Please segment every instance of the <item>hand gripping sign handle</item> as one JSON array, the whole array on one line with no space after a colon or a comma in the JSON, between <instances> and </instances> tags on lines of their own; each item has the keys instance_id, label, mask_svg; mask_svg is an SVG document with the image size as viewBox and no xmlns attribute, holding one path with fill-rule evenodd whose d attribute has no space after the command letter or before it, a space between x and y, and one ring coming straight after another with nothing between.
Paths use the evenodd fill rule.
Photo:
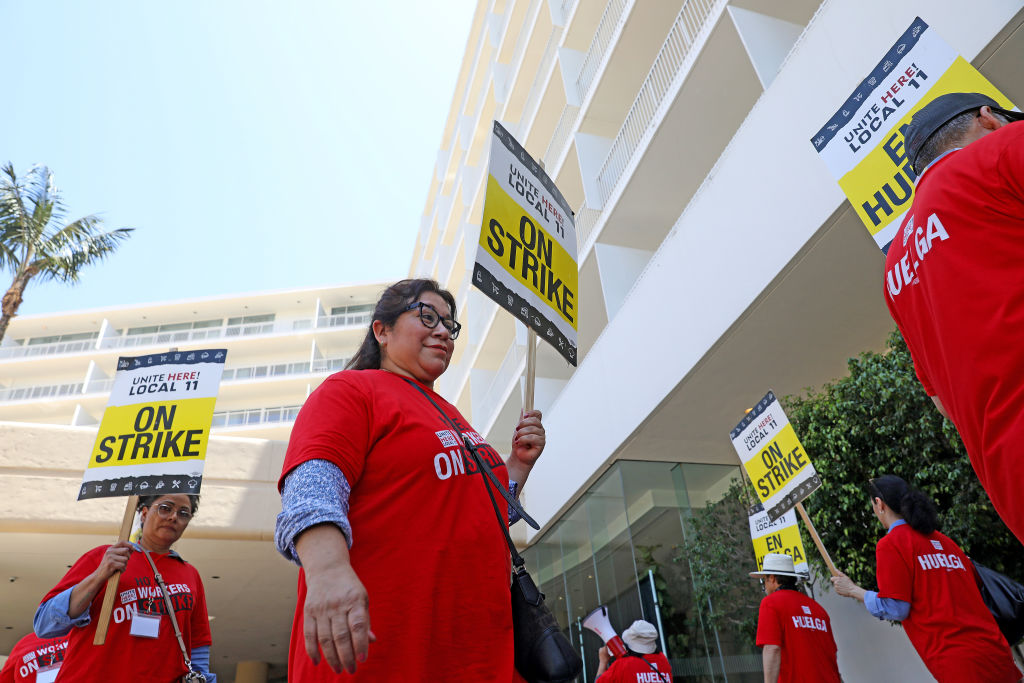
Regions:
<instances>
[{"instance_id":1,"label":"hand gripping sign handle","mask_svg":"<svg viewBox=\"0 0 1024 683\"><path fill-rule=\"evenodd\" d=\"M832 576L839 576L840 572L836 569L815 528L804 508L801 502L795 506L810 534L818 550L825 562Z\"/></svg>"},{"instance_id":2,"label":"hand gripping sign handle","mask_svg":"<svg viewBox=\"0 0 1024 683\"><path fill-rule=\"evenodd\" d=\"M107 581L105 594L98 620L93 643L95 645L103 645L105 640L113 607L119 576L119 572L111 576ZM118 541L128 540L139 499L139 495L133 495L128 497L120 531Z\"/></svg>"}]
</instances>

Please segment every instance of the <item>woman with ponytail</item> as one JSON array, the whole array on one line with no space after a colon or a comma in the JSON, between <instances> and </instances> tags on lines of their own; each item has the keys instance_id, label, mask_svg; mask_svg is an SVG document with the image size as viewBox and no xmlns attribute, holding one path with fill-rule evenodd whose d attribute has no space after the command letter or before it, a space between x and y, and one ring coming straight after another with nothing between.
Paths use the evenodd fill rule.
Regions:
<instances>
[{"instance_id":1,"label":"woman with ponytail","mask_svg":"<svg viewBox=\"0 0 1024 683\"><path fill-rule=\"evenodd\" d=\"M346 369L327 378L307 399L293 427L279 483L283 501L275 536L278 551L301 567L290 644L288 679L305 683L401 681L405 682L510 683L514 680L510 554L489 496L511 506L546 444L539 411L527 411L518 422L505 460L472 428L456 407L434 392L435 381L447 370L462 326L456 320L455 298L431 279L409 279L392 284L381 295L361 347ZM487 486L480 465L489 465L496 486ZM462 444L471 443L480 460L472 459Z\"/></svg>"},{"instance_id":2,"label":"woman with ponytail","mask_svg":"<svg viewBox=\"0 0 1024 683\"><path fill-rule=\"evenodd\" d=\"M878 591L865 591L844 574L831 578L837 593L863 602L868 612L878 618L902 622L910 641L931 673L939 682L1008 683L1021 681L1021 673L1016 666L1007 643L981 597L973 565L956 543L938 531L938 517L934 504L923 492L912 488L899 476L885 475L870 481L868 486L874 515L887 531L876 547Z\"/></svg>"}]
</instances>

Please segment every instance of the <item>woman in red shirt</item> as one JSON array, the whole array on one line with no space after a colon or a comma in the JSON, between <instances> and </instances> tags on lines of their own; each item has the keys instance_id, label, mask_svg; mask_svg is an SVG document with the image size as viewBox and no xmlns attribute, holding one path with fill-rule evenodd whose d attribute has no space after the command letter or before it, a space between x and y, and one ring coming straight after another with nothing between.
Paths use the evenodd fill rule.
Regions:
<instances>
[{"instance_id":1,"label":"woman in red shirt","mask_svg":"<svg viewBox=\"0 0 1024 683\"><path fill-rule=\"evenodd\" d=\"M877 519L888 531L876 546L878 592L865 591L844 575L832 578L837 593L863 602L870 613L878 618L901 621L911 642L931 673L940 682L1010 683L1020 681L1021 675L1015 664L1006 641L981 598L973 565L957 544L937 530L938 520L936 509L928 497L895 475L886 475L869 481L872 509Z\"/></svg>"}]
</instances>

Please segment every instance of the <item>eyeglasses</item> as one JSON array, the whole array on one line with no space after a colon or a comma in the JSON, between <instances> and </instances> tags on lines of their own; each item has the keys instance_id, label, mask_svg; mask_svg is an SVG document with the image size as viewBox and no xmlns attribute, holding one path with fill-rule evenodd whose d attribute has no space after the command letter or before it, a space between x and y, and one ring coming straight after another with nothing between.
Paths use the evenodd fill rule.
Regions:
<instances>
[{"instance_id":1,"label":"eyeglasses","mask_svg":"<svg viewBox=\"0 0 1024 683\"><path fill-rule=\"evenodd\" d=\"M442 317L438 311L430 304L423 302L415 302L408 305L402 313L419 308L418 314L420 321L426 328L435 329L439 322L448 330L452 340L457 339L462 327L453 317Z\"/></svg>"},{"instance_id":2,"label":"eyeglasses","mask_svg":"<svg viewBox=\"0 0 1024 683\"><path fill-rule=\"evenodd\" d=\"M181 521L187 523L192 519L192 512L187 508L182 508L175 510L175 508L172 504L164 502L159 504L154 507L161 518L171 518L176 516Z\"/></svg>"}]
</instances>

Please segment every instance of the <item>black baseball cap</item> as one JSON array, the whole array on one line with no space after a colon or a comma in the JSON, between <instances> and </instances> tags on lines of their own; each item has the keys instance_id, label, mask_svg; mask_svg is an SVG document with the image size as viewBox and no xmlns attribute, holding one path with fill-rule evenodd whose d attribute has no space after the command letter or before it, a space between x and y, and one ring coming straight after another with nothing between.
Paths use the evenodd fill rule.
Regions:
<instances>
[{"instance_id":1,"label":"black baseball cap","mask_svg":"<svg viewBox=\"0 0 1024 683\"><path fill-rule=\"evenodd\" d=\"M985 106L991 107L994 112L999 113L1012 121L1024 120L1024 114L1002 109L994 99L981 93L949 93L937 97L915 113L906 130L905 137L905 145L911 167L919 174L923 169L917 169L917 159L922 148L931 136L952 119L966 112Z\"/></svg>"}]
</instances>

